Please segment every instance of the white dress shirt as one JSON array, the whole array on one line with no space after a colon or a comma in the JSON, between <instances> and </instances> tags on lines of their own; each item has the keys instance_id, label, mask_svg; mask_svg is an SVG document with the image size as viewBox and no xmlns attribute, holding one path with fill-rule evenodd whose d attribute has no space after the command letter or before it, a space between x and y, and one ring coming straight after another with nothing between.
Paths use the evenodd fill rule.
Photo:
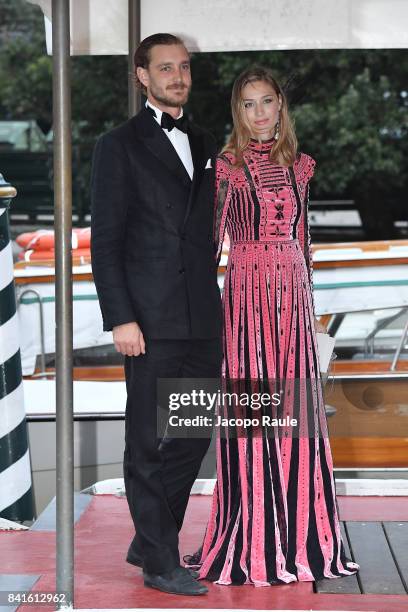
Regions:
<instances>
[{"instance_id":1,"label":"white dress shirt","mask_svg":"<svg viewBox=\"0 0 408 612\"><path fill-rule=\"evenodd\" d=\"M176 151L185 168L191 179L193 178L193 172L194 170L192 157L188 135L180 130L176 126L170 131L162 127L163 131L169 139ZM161 125L162 111L147 100L146 105L155 111L155 119L159 125ZM183 116L183 108L178 118L177 119Z\"/></svg>"}]
</instances>

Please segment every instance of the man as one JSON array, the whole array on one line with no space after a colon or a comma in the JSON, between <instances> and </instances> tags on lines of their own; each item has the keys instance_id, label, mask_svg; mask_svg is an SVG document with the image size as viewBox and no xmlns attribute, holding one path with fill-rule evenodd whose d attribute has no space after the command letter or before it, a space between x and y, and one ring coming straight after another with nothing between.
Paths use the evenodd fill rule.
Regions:
<instances>
[{"instance_id":1,"label":"man","mask_svg":"<svg viewBox=\"0 0 408 612\"><path fill-rule=\"evenodd\" d=\"M178 539L191 489L209 445L210 439L159 439L157 433L157 380L161 378L219 377L221 357L221 306L212 239L214 187L215 142L207 132L189 123L182 110L191 89L190 57L181 39L169 34L155 34L142 41L134 56L136 81L147 97L146 106L133 118L99 138L94 153L92 181L92 264L105 330L112 330L116 349L124 355L128 399L126 407L124 473L127 498L136 531L127 556L128 562L143 567L145 585L167 592L198 596L207 592L207 588L196 580L197 574L180 566Z\"/></svg>"}]
</instances>

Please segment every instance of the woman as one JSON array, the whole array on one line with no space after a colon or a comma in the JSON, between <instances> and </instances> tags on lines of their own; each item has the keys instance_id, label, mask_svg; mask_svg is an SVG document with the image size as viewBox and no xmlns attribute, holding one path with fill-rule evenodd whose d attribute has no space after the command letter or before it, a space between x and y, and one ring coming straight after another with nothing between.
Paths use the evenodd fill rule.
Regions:
<instances>
[{"instance_id":1,"label":"woman","mask_svg":"<svg viewBox=\"0 0 408 612\"><path fill-rule=\"evenodd\" d=\"M316 162L306 154L297 154L297 142L284 93L268 69L255 66L243 72L234 83L232 98L233 132L217 163L217 199L215 215L216 240L219 260L226 231L231 243L224 285L224 348L223 379L224 389L279 392L280 405L262 408L262 415L291 417L298 427L268 428L264 425L219 427L217 433L217 483L214 491L211 514L203 544L197 554L184 558L189 566L199 568L200 577L222 584L252 584L256 586L339 577L355 573L359 566L346 559L341 538L335 495L332 459L328 438L316 342L316 331L325 331L314 316L312 292L312 262L307 218L308 186ZM247 416L251 410L238 405L219 408L223 416Z\"/></svg>"}]
</instances>

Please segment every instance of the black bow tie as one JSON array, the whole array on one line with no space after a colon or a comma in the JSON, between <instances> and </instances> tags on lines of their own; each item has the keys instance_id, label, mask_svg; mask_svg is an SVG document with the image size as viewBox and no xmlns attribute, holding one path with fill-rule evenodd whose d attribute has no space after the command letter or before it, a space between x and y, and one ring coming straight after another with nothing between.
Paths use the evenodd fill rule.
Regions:
<instances>
[{"instance_id":1,"label":"black bow tie","mask_svg":"<svg viewBox=\"0 0 408 612\"><path fill-rule=\"evenodd\" d=\"M174 119L169 113L163 112L161 119L161 127L168 130L169 132L175 127L182 131L182 132L187 133L189 128L189 123L188 118L184 115L178 119ZM146 105L147 110L155 117L157 117L156 113L154 109L148 105Z\"/></svg>"},{"instance_id":2,"label":"black bow tie","mask_svg":"<svg viewBox=\"0 0 408 612\"><path fill-rule=\"evenodd\" d=\"M168 130L169 132L175 127L184 133L188 133L188 118L184 115L176 120L169 114L163 111L161 119L161 127Z\"/></svg>"}]
</instances>

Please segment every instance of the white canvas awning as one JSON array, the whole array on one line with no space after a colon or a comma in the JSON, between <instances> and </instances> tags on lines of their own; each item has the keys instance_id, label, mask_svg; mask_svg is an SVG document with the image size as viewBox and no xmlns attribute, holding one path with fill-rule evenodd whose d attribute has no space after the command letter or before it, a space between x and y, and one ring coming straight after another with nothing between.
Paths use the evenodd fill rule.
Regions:
<instances>
[{"instance_id":1,"label":"white canvas awning","mask_svg":"<svg viewBox=\"0 0 408 612\"><path fill-rule=\"evenodd\" d=\"M288 49L382 48L408 48L408 0L206 0L202 2L195 0L141 0L141 39L155 32L169 32L182 35L191 51L230 51ZM103 55L128 54L128 24L127 20L128 0L71 0L71 54L98 54ZM51 53L51 0L27 0L41 6L45 16L48 52Z\"/></svg>"}]
</instances>

